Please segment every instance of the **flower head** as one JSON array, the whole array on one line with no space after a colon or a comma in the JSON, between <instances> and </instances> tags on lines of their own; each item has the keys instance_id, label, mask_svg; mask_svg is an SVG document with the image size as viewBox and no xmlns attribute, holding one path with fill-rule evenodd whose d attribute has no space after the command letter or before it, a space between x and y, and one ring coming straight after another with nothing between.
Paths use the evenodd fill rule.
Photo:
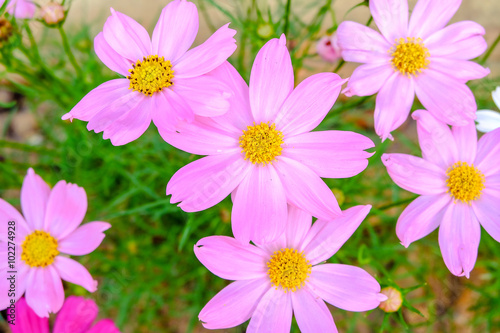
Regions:
<instances>
[{"instance_id":1,"label":"flower head","mask_svg":"<svg viewBox=\"0 0 500 333\"><path fill-rule=\"evenodd\" d=\"M46 24L51 25L55 25L61 22L65 19L66 13L64 7L60 4L56 2L51 2L44 4L41 8L40 14L42 19Z\"/></svg>"},{"instance_id":2,"label":"flower head","mask_svg":"<svg viewBox=\"0 0 500 333\"><path fill-rule=\"evenodd\" d=\"M96 290L97 284L85 267L68 257L68 255L86 255L95 250L105 237L103 232L110 228L110 224L103 222L92 222L79 226L82 222L87 209L87 198L84 189L74 184L59 181L52 190L33 170L29 168L21 190L21 204L24 217L12 206L0 198L0 216L5 231L0 232L0 251L7 257L8 243L15 243L15 260L3 261L0 267L0 290L5 296L11 288L11 283L15 283L15 299L18 300L24 293L28 304L39 317L48 317L50 312L59 312L64 301L64 292L61 279L80 285L92 293ZM0 303L0 310L9 307L10 298L2 297ZM16 272L12 281L6 279L12 276L12 271Z\"/></svg>"},{"instance_id":3,"label":"flower head","mask_svg":"<svg viewBox=\"0 0 500 333\"><path fill-rule=\"evenodd\" d=\"M294 89L293 70L285 39L284 35L279 39L271 39L258 53L252 69L249 87L233 67L227 63L211 73L234 89L231 99L231 109L225 115L208 119L197 118L193 123L184 123L174 132L160 130L160 134L167 142L180 149L194 154L209 155L182 168L173 176L167 186L167 195L172 195L171 202L180 202L179 206L184 210L190 212L203 210L215 205L231 193L233 198L232 227L235 237L241 241L268 242L278 237L284 230L288 203L296 205L318 218L331 219L341 214L340 208L332 192L320 177L333 178L352 177L366 168L371 153L364 151L375 146L369 138L353 132L333 131L311 132L323 119L333 105L345 80L332 73L320 73L307 78Z\"/></svg>"},{"instance_id":4,"label":"flower head","mask_svg":"<svg viewBox=\"0 0 500 333\"><path fill-rule=\"evenodd\" d=\"M52 333L66 333L70 332L91 333L121 333L115 325L110 319L104 319L100 320L94 325L92 325L98 314L98 308L95 302L90 299L86 299L82 297L70 296L65 301L61 309L56 318ZM16 319L13 324L9 324L13 333L49 333L49 322L48 318L39 317L28 305L24 296L15 304L16 312Z\"/></svg>"},{"instance_id":5,"label":"flower head","mask_svg":"<svg viewBox=\"0 0 500 333\"><path fill-rule=\"evenodd\" d=\"M318 41L316 45L316 49L317 53L321 56L321 58L328 62L332 63L337 61L342 58L341 49L338 44L338 38L336 33L324 36Z\"/></svg>"},{"instance_id":6,"label":"flower head","mask_svg":"<svg viewBox=\"0 0 500 333\"><path fill-rule=\"evenodd\" d=\"M211 272L222 278L235 281L214 296L200 312L199 319L207 329L223 329L239 325L250 319L247 332L290 332L293 312L301 332L337 332L335 325L325 301L339 308L350 311L367 311L375 308L388 297L380 293L380 285L372 276L361 268L340 264L323 264L347 241L370 211L371 206L356 206L345 211L343 216L330 221L318 220L312 225L312 216L299 208L289 206L285 231L279 239L273 242L259 245L242 244L233 238L222 236L213 236L204 238L195 245L194 250L197 257Z\"/></svg>"},{"instance_id":7,"label":"flower head","mask_svg":"<svg viewBox=\"0 0 500 333\"><path fill-rule=\"evenodd\" d=\"M449 128L446 124L436 119L427 111L420 110L413 112L413 118L417 120L417 128L423 158L404 154L383 154L382 160L394 182L404 189L421 195L406 208L398 219L396 232L403 245L407 247L414 241L426 236L439 226L439 243L444 261L450 271L455 275L468 277L475 264L480 238L480 224L495 240L500 241L500 207L498 203L500 199L500 129L487 133L478 141L474 121L465 126Z\"/></svg>"},{"instance_id":8,"label":"flower head","mask_svg":"<svg viewBox=\"0 0 500 333\"><path fill-rule=\"evenodd\" d=\"M32 19L34 16L37 8L35 4L34 4L32 0L7 0L8 4L6 9L8 13L19 19ZM0 0L0 6L4 5L5 0Z\"/></svg>"},{"instance_id":9,"label":"flower head","mask_svg":"<svg viewBox=\"0 0 500 333\"><path fill-rule=\"evenodd\" d=\"M103 31L97 35L94 42L97 55L106 66L125 77L106 82L90 92L68 113L61 118L88 121L87 129L97 132L104 131L103 139L111 139L112 145L122 145L130 142L141 136L149 126L152 120L157 127L163 131L175 131L178 124L185 121L191 122L195 115L209 117L224 114L229 107L230 88L219 82L215 78L204 75L222 64L235 50L234 30L228 28L228 23L220 28L204 43L188 51L198 32L198 14L196 6L191 2L183 0L174 0L163 9L151 39L147 31L130 17L111 9L112 14L105 23Z\"/></svg>"},{"instance_id":10,"label":"flower head","mask_svg":"<svg viewBox=\"0 0 500 333\"><path fill-rule=\"evenodd\" d=\"M382 139L392 138L390 132L402 125L408 117L413 103L415 94L426 109L443 122L456 126L463 126L475 118L476 104L473 94L466 84L467 80L480 79L491 72L470 60L483 53L487 46L483 36L485 32L483 27L474 22L464 21L445 26L460 6L461 1L419 0L408 20L408 3L404 0L370 0L369 5L371 13L380 33L360 24L348 21L341 23L337 31L339 42L344 60L362 63L353 73L344 92L348 96L368 96L377 93L375 112L375 130Z\"/></svg>"},{"instance_id":11,"label":"flower head","mask_svg":"<svg viewBox=\"0 0 500 333\"><path fill-rule=\"evenodd\" d=\"M500 113L495 111L489 110L480 110L476 112L477 116L476 120L477 124L476 127L478 131L485 132L489 132L500 127ZM496 105L500 110L500 87L497 87L495 91L492 92L492 97Z\"/></svg>"}]
</instances>

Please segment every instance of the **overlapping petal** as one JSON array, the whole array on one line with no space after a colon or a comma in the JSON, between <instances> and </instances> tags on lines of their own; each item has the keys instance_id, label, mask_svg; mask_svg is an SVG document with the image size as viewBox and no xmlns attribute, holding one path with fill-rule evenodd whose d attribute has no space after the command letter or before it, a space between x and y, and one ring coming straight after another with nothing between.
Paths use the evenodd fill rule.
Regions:
<instances>
[{"instance_id":1,"label":"overlapping petal","mask_svg":"<svg viewBox=\"0 0 500 333\"><path fill-rule=\"evenodd\" d=\"M116 52L106 41L102 31L94 38L94 49L97 55L102 62L110 69L126 77L130 74L129 70L133 68L133 61L127 59ZM126 81L128 86L129 81Z\"/></svg>"},{"instance_id":2,"label":"overlapping petal","mask_svg":"<svg viewBox=\"0 0 500 333\"><path fill-rule=\"evenodd\" d=\"M460 0L419 0L413 9L411 18L409 24L409 35L424 39L435 32L444 28L449 21L454 15L458 9L462 1Z\"/></svg>"},{"instance_id":3,"label":"overlapping petal","mask_svg":"<svg viewBox=\"0 0 500 333\"><path fill-rule=\"evenodd\" d=\"M469 164L473 164L475 160L476 156L477 144L477 133L474 121L470 121L468 125L462 126L454 126L452 129L452 133L456 143L458 152L458 157L461 162L466 162Z\"/></svg>"},{"instance_id":4,"label":"overlapping petal","mask_svg":"<svg viewBox=\"0 0 500 333\"><path fill-rule=\"evenodd\" d=\"M500 199L500 176L497 176L497 183L494 188L487 177L486 188L483 192L478 200L472 202L471 205L479 222L490 236L494 238L498 242L500 242L500 209L498 203Z\"/></svg>"},{"instance_id":5,"label":"overlapping petal","mask_svg":"<svg viewBox=\"0 0 500 333\"><path fill-rule=\"evenodd\" d=\"M324 301L310 292L309 288L305 287L291 294L291 299L296 320L301 332L307 333L322 332L331 332L333 333L338 332L335 325L331 314Z\"/></svg>"},{"instance_id":6,"label":"overlapping petal","mask_svg":"<svg viewBox=\"0 0 500 333\"><path fill-rule=\"evenodd\" d=\"M370 11L377 26L387 41L391 42L398 38L406 37L408 28L408 2L405 0L374 0L369 2Z\"/></svg>"},{"instance_id":7,"label":"overlapping petal","mask_svg":"<svg viewBox=\"0 0 500 333\"><path fill-rule=\"evenodd\" d=\"M93 300L80 297L71 296L66 299L61 310L58 314L55 322L53 332L56 333L67 333L74 331L76 327L81 333L85 332L87 333L91 325L98 315L98 308L96 304Z\"/></svg>"},{"instance_id":8,"label":"overlapping petal","mask_svg":"<svg viewBox=\"0 0 500 333\"><path fill-rule=\"evenodd\" d=\"M292 310L291 293L286 293L271 287L262 297L259 301L250 321L247 330L248 333L268 332L285 333L290 332L292 319Z\"/></svg>"},{"instance_id":9,"label":"overlapping petal","mask_svg":"<svg viewBox=\"0 0 500 333\"><path fill-rule=\"evenodd\" d=\"M89 272L84 266L72 259L62 256L57 256L55 260L53 265L60 277L64 280L81 286L86 289L90 292L96 291L97 287L97 281L93 279Z\"/></svg>"},{"instance_id":10,"label":"overlapping petal","mask_svg":"<svg viewBox=\"0 0 500 333\"><path fill-rule=\"evenodd\" d=\"M497 129L488 133L484 134L478 142L477 149L477 154L476 158L475 165L485 176L488 176L496 174L500 171L500 129Z\"/></svg>"},{"instance_id":11,"label":"overlapping petal","mask_svg":"<svg viewBox=\"0 0 500 333\"><path fill-rule=\"evenodd\" d=\"M64 300L64 291L61 279L55 268L52 266L46 266L48 267L30 269L27 276L26 292L25 295L28 306L40 317L48 317L50 312L58 312L62 307Z\"/></svg>"},{"instance_id":12,"label":"overlapping petal","mask_svg":"<svg viewBox=\"0 0 500 333\"><path fill-rule=\"evenodd\" d=\"M43 230L47 204L49 199L50 191L49 186L45 183L41 177L36 174L32 168L30 168L25 176L21 190L21 205L25 221L27 222L30 230Z\"/></svg>"},{"instance_id":13,"label":"overlapping petal","mask_svg":"<svg viewBox=\"0 0 500 333\"><path fill-rule=\"evenodd\" d=\"M36 313L28 306L25 298L21 298L15 305L14 325L12 324L9 325L12 333L50 333L49 326L49 318L42 318L36 315Z\"/></svg>"},{"instance_id":14,"label":"overlapping petal","mask_svg":"<svg viewBox=\"0 0 500 333\"><path fill-rule=\"evenodd\" d=\"M14 207L4 200L0 198L0 217L1 221L4 221L5 227L0 232L0 242L7 242L9 228L8 222L13 221L14 223L11 230L15 231L15 235L14 242L17 244L21 244L24 240L25 236L32 230L28 225L23 217Z\"/></svg>"},{"instance_id":15,"label":"overlapping petal","mask_svg":"<svg viewBox=\"0 0 500 333\"><path fill-rule=\"evenodd\" d=\"M394 72L394 69L388 65L388 63L370 63L359 66L355 69L348 82L347 87L343 92L346 96L351 97L355 95L358 96L370 96L380 91L384 84Z\"/></svg>"},{"instance_id":16,"label":"overlapping petal","mask_svg":"<svg viewBox=\"0 0 500 333\"><path fill-rule=\"evenodd\" d=\"M58 250L59 252L71 255L85 255L94 251L101 243L105 236L103 232L111 227L110 223L102 222L91 222L79 227L71 233L58 241Z\"/></svg>"}]
</instances>

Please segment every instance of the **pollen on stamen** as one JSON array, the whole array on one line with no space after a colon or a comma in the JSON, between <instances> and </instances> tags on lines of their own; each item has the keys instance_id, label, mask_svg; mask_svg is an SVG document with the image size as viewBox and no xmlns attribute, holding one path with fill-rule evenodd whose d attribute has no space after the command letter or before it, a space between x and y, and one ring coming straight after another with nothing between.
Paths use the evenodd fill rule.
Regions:
<instances>
[{"instance_id":1,"label":"pollen on stamen","mask_svg":"<svg viewBox=\"0 0 500 333\"><path fill-rule=\"evenodd\" d=\"M303 253L295 249L286 248L279 251L275 251L267 263L268 271L268 275L272 283L276 289L281 288L285 293L289 291L294 292L304 286L307 279L311 272L312 266L306 258Z\"/></svg>"},{"instance_id":2,"label":"pollen on stamen","mask_svg":"<svg viewBox=\"0 0 500 333\"><path fill-rule=\"evenodd\" d=\"M447 173L448 179L445 181L448 188L447 192L454 198L454 202L460 201L470 205L472 201L479 199L485 186L485 177L483 173L473 165L470 165L466 162L459 161L449 168L448 167Z\"/></svg>"},{"instance_id":3,"label":"pollen on stamen","mask_svg":"<svg viewBox=\"0 0 500 333\"><path fill-rule=\"evenodd\" d=\"M395 71L398 71L407 77L416 76L429 66L430 62L429 58L430 54L427 48L425 47L421 38L408 37L406 38L400 38L395 40L395 43L388 52L392 56L391 64Z\"/></svg>"},{"instance_id":4,"label":"pollen on stamen","mask_svg":"<svg viewBox=\"0 0 500 333\"><path fill-rule=\"evenodd\" d=\"M171 62L163 57L156 56L149 56L137 61L136 63L131 66L134 68L129 70L130 74L127 78L129 79L130 83L129 89L143 93L144 95L151 96L155 93L161 91L165 88L172 86L174 77Z\"/></svg>"},{"instance_id":5,"label":"pollen on stamen","mask_svg":"<svg viewBox=\"0 0 500 333\"><path fill-rule=\"evenodd\" d=\"M59 255L57 240L47 232L39 230L36 230L27 236L21 246L22 249L21 258L26 264L32 267L45 267L52 264L56 256Z\"/></svg>"},{"instance_id":6,"label":"pollen on stamen","mask_svg":"<svg viewBox=\"0 0 500 333\"><path fill-rule=\"evenodd\" d=\"M239 141L242 150L241 152L245 154L244 160L249 160L254 164L258 163L265 164L274 162L277 156L281 155L282 150L282 146L284 143L282 131L277 130L275 124L263 123L263 122L258 125L248 126L247 130L243 130L243 135L240 136Z\"/></svg>"}]
</instances>

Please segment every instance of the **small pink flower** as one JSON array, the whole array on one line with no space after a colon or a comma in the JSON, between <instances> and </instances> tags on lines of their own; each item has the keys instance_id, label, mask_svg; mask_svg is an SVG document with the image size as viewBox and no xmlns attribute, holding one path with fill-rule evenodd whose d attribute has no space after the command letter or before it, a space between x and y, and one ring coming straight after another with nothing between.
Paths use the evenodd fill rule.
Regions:
<instances>
[{"instance_id":1,"label":"small pink flower","mask_svg":"<svg viewBox=\"0 0 500 333\"><path fill-rule=\"evenodd\" d=\"M252 69L249 87L235 69L227 63L210 73L235 88L231 99L231 109L225 115L208 119L199 118L191 124L185 123L175 132L159 131L165 141L180 149L193 154L209 155L182 168L173 176L167 186L167 195L172 195L171 202L180 202L179 206L186 212L202 211L216 204L232 193L233 202L232 225L234 236L241 241L268 242L278 237L284 231L288 203L294 204L319 218L331 219L341 214L339 206L332 192L320 177L333 178L352 177L365 169L372 154L363 150L375 146L370 139L357 133L342 131L325 131L311 132L323 119L333 105L345 80L333 73L320 73L307 78L294 89L293 69L284 34L280 39L272 39L259 51Z\"/></svg>"},{"instance_id":2,"label":"small pink flower","mask_svg":"<svg viewBox=\"0 0 500 333\"><path fill-rule=\"evenodd\" d=\"M7 0L9 3L6 8L8 13L19 19L32 19L34 16L37 8L35 4L34 4L32 0ZM0 0L0 6L4 5L5 0Z\"/></svg>"},{"instance_id":3,"label":"small pink flower","mask_svg":"<svg viewBox=\"0 0 500 333\"><path fill-rule=\"evenodd\" d=\"M230 284L212 298L199 314L199 318L205 328L212 329L223 329L237 326L250 319L247 332L290 332L293 312L301 332L337 332L332 316L324 301L347 311L367 311L375 308L388 297L380 293L380 285L372 276L361 268L340 264L321 264L337 252L358 227L370 210L372 206L356 206L345 211L343 216L330 221L318 220L312 225L312 215L290 205L284 234L277 241L257 246L239 243L236 239L224 236L212 236L204 238L195 245L194 250L197 257L212 273L224 279L237 281Z\"/></svg>"},{"instance_id":4,"label":"small pink flower","mask_svg":"<svg viewBox=\"0 0 500 333\"><path fill-rule=\"evenodd\" d=\"M15 259L12 265L3 258L0 264L0 310L7 308L13 300L18 300L24 293L28 304L39 317L48 317L50 312L59 312L64 301L64 291L61 279L81 286L93 293L97 288L97 283L83 265L67 257L70 255L86 255L95 250L106 236L102 232L110 228L110 224L105 222L92 222L81 225L87 209L87 197L84 189L61 180L52 189L30 168L24 180L21 192L21 205L24 217L10 204L0 198L0 219L2 226L0 233L0 255L4 257L13 252L11 243L15 243ZM6 297L11 286L11 280L15 285L15 292L13 296ZM6 279L14 276L13 280Z\"/></svg>"},{"instance_id":5,"label":"small pink flower","mask_svg":"<svg viewBox=\"0 0 500 333\"><path fill-rule=\"evenodd\" d=\"M115 325L110 319L102 319L92 326L98 314L98 308L94 301L90 299L86 299L82 297L70 296L66 300L55 321L52 333L70 333L74 332L83 333L121 333ZM12 333L50 333L48 318L40 318L28 305L25 298L21 298L15 305L16 315L15 324L10 326Z\"/></svg>"},{"instance_id":6,"label":"small pink flower","mask_svg":"<svg viewBox=\"0 0 500 333\"><path fill-rule=\"evenodd\" d=\"M233 37L236 31L225 25L218 30L204 43L188 51L194 41L198 31L198 13L195 4L183 0L176 0L169 3L163 10L153 33L152 40L146 30L130 17L111 9L112 14L105 23L103 31L95 37L95 51L103 63L112 70L126 77L109 81L92 90L68 113L63 116L63 120L76 118L88 122L87 128L98 133L104 130L103 139L110 138L113 145L122 145L130 142L141 136L149 126L152 120L158 128L167 131L175 131L177 124L183 121L192 121L195 115L211 117L223 114L229 109L228 97L230 89L213 78L203 75L222 64L236 49L235 41Z\"/></svg>"},{"instance_id":7,"label":"small pink flower","mask_svg":"<svg viewBox=\"0 0 500 333\"><path fill-rule=\"evenodd\" d=\"M445 264L454 275L468 277L474 266L476 260L480 238L480 224L496 240L500 242L500 129L487 133L478 141L474 121L465 126L450 128L445 124L436 119L428 111L420 110L413 113L413 117L417 122L418 135L423 158L404 154L383 154L382 160L394 182L404 189L421 195L404 210L397 222L396 232L402 244L407 247L413 242L429 234L439 226L439 244Z\"/></svg>"},{"instance_id":8,"label":"small pink flower","mask_svg":"<svg viewBox=\"0 0 500 333\"><path fill-rule=\"evenodd\" d=\"M317 43L316 48L317 52L325 61L333 63L337 61L342 58L341 49L338 44L337 33L333 33L335 34L323 36Z\"/></svg>"},{"instance_id":9,"label":"small pink flower","mask_svg":"<svg viewBox=\"0 0 500 333\"><path fill-rule=\"evenodd\" d=\"M41 7L40 14L41 17L47 25L54 25L59 23L63 21L65 17L66 13L64 7L60 4L56 2L50 2L45 4Z\"/></svg>"},{"instance_id":10,"label":"small pink flower","mask_svg":"<svg viewBox=\"0 0 500 333\"><path fill-rule=\"evenodd\" d=\"M371 13L380 33L358 23L346 21L340 25L337 32L339 43L343 51L342 56L346 60L365 64L356 69L351 77L345 92L347 96L368 96L377 93L375 112L375 130L382 139L392 138L390 132L398 128L408 117L416 94L421 103L439 120L455 126L463 126L475 118L476 104L473 94L466 84L467 81L485 77L490 71L475 63L467 60L477 57L485 51L487 46L483 36L485 32L484 28L475 22L464 21L445 26L460 6L461 0L419 0L408 21L408 3L404 0L370 0L369 4Z\"/></svg>"}]
</instances>

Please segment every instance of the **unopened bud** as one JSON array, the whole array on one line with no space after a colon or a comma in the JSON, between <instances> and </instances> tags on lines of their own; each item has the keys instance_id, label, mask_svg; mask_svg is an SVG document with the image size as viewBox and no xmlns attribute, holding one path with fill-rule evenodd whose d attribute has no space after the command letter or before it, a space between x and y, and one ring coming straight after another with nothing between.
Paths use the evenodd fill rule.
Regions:
<instances>
[{"instance_id":1,"label":"unopened bud","mask_svg":"<svg viewBox=\"0 0 500 333\"><path fill-rule=\"evenodd\" d=\"M9 40L13 33L13 27L9 20L5 19L4 17L0 17L0 46L2 46L5 42Z\"/></svg>"},{"instance_id":2,"label":"unopened bud","mask_svg":"<svg viewBox=\"0 0 500 333\"><path fill-rule=\"evenodd\" d=\"M387 296L387 300L381 302L379 306L383 311L388 312L395 312L399 310L401 308L403 301L402 297L401 292L396 289L392 287L386 287L381 290L381 293Z\"/></svg>"},{"instance_id":3,"label":"unopened bud","mask_svg":"<svg viewBox=\"0 0 500 333\"><path fill-rule=\"evenodd\" d=\"M325 61L333 63L342 58L341 53L341 49L338 43L337 39L337 35L335 34L325 36L320 39L317 44L317 52Z\"/></svg>"},{"instance_id":4,"label":"unopened bud","mask_svg":"<svg viewBox=\"0 0 500 333\"><path fill-rule=\"evenodd\" d=\"M64 20L65 16L65 11L63 7L58 3L52 2L50 2L45 5L41 7L41 11L40 13L43 20L46 24L51 25L55 25L59 23Z\"/></svg>"}]
</instances>

